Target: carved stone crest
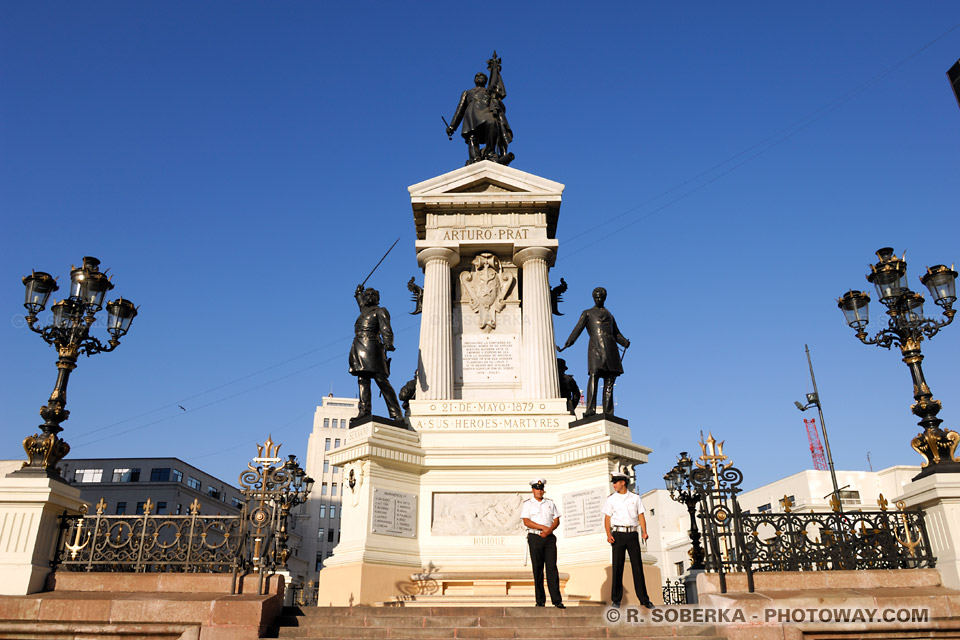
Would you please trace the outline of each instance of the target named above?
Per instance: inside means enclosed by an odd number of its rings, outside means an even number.
[[[471,264],[471,269],[460,273],[461,286],[468,297],[467,302],[472,310],[479,314],[479,325],[481,330],[488,333],[496,328],[496,314],[505,308],[505,299],[510,293],[517,280],[512,274],[504,272],[499,257],[486,251],[475,256]]]

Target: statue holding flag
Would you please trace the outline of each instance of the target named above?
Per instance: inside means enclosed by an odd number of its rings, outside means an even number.
[[[514,137],[505,114],[505,107],[503,103],[506,93],[501,74],[501,61],[494,50],[493,56],[487,63],[487,67],[490,72],[489,81],[487,75],[481,72],[475,75],[475,87],[463,92],[451,122],[446,129],[447,136],[451,136],[458,126],[463,123],[461,134],[468,147],[468,158],[467,165],[483,160],[488,160],[507,165],[515,158],[514,154],[508,152],[508,146]]]

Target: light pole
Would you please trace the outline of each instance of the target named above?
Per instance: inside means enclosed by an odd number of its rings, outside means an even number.
[[[924,338],[931,339],[943,327],[951,323],[956,311],[951,308],[956,299],[956,284],[957,272],[943,265],[930,266],[920,280],[928,288],[935,303],[943,309],[944,320],[923,318],[923,296],[908,289],[905,260],[896,256],[892,248],[886,247],[877,251],[879,262],[871,267],[871,273],[866,276],[867,280],[875,285],[879,299],[887,307],[888,325],[871,338],[867,337],[869,295],[860,291],[850,290],[838,300],[838,306],[843,311],[847,324],[855,330],[857,338],[865,344],[874,344],[888,349],[895,345],[900,348],[903,358],[911,373],[916,403],[912,407],[912,412],[920,418],[919,424],[924,430],[911,441],[911,447],[926,459],[915,480],[937,472],[960,472],[960,461],[955,456],[960,437],[956,431],[940,429],[941,420],[937,416],[942,404],[933,398],[921,368],[923,357],[920,346]]]
[[[50,478],[61,479],[57,465],[71,449],[57,434],[64,429],[59,425],[69,417],[69,411],[65,409],[67,385],[71,371],[76,368],[78,356],[83,353],[88,356],[114,350],[120,343],[120,338],[128,332],[133,319],[137,314],[137,307],[131,302],[122,298],[107,303],[107,330],[111,337],[106,346],[89,332],[102,308],[106,293],[114,287],[107,275],[99,270],[99,259],[84,256],[82,266],[71,268],[70,296],[52,305],[53,323],[40,329],[37,325],[37,314],[43,311],[51,293],[59,289],[55,279],[46,272],[34,272],[22,279],[26,289],[25,307],[28,312],[26,320],[31,330],[40,335],[45,342],[56,347],[58,354],[58,374],[54,389],[46,405],[39,412],[45,422],[39,427],[42,433],[29,436],[22,442],[29,459],[17,473],[28,475],[45,475]]]
[[[838,483],[826,428],[824,420],[817,387],[808,346],[805,343],[805,349],[811,378],[813,387],[813,393],[806,394],[807,404],[804,405],[799,402],[794,403],[800,411],[805,411],[812,406],[816,406],[819,414],[821,430],[823,435],[829,469],[833,487],[833,494],[838,510],[842,510],[842,504],[840,498],[840,489]]]
[[[691,570],[704,570],[704,554],[700,542],[701,536],[696,523],[696,506],[700,501],[702,497],[697,491],[693,482],[693,462],[685,451],[680,453],[677,464],[663,477],[671,499],[686,505],[690,518],[690,526],[689,535],[692,545],[692,561]]]

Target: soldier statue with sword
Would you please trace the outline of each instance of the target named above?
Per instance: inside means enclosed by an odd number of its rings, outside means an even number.
[[[399,237],[362,283],[357,286],[354,296],[361,311],[355,323],[355,335],[349,354],[349,372],[358,377],[359,393],[359,408],[357,419],[372,415],[371,380],[375,381],[386,404],[391,420],[402,421],[403,417],[396,393],[389,381],[390,359],[386,357],[386,353],[395,350],[389,312],[379,305],[380,298],[378,290],[371,288],[363,288],[366,282],[383,261],[399,240]]]

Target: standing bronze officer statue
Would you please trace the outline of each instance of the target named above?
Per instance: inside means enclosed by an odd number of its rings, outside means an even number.
[[[489,83],[487,75],[481,72],[474,77],[475,87],[463,92],[451,122],[446,129],[447,136],[452,138],[453,133],[462,122],[463,126],[461,134],[468,147],[468,158],[467,165],[483,160],[488,160],[507,165],[516,157],[507,151],[508,147],[514,136],[506,118],[503,99],[507,96],[501,75],[501,61],[494,50],[493,56],[487,63],[487,67],[490,72]]]
[[[372,288],[365,289],[362,284],[357,286],[355,297],[361,311],[355,323],[355,336],[349,355],[349,372],[358,377],[359,391],[359,406],[358,419],[371,415],[371,379],[376,382],[387,406],[390,418],[399,421],[403,418],[396,394],[388,379],[390,359],[386,357],[386,352],[395,350],[393,343],[394,337],[391,326],[389,313],[386,309],[379,306],[379,292]]]
[[[604,306],[607,293],[603,287],[598,287],[593,292],[595,306],[583,312],[563,348],[557,348],[559,352],[573,345],[583,330],[587,330],[589,336],[588,355],[588,370],[589,374],[584,417],[596,415],[598,379],[604,377],[603,400],[603,414],[613,416],[613,390],[616,378],[623,373],[621,357],[617,344],[628,348],[631,342],[620,333],[613,315]]]

